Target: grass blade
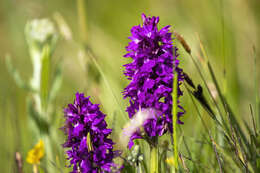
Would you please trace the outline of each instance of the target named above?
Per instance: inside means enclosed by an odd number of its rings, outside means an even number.
[[[173,127],[173,146],[174,156],[175,170],[178,171],[178,155],[177,138],[177,127],[176,129],[177,123],[177,118],[178,120],[177,113],[177,103],[178,105],[177,101],[178,97],[177,92],[178,84],[177,86],[178,82],[178,74],[175,70],[174,72],[173,87],[173,96],[172,94],[173,104],[172,112],[173,116],[172,119],[173,123],[172,121]]]
[[[226,100],[223,95],[221,91],[217,81],[214,73],[212,67],[208,61],[208,66],[210,74],[212,78],[214,84],[216,88],[222,104],[226,112],[230,119],[230,124],[234,124],[233,125],[235,129],[235,133],[236,133],[240,134],[245,145],[245,146],[249,146],[249,142],[248,142],[246,137],[239,124],[236,118],[229,105],[226,101]],[[243,147],[245,150],[245,147],[244,146],[240,146]],[[251,153],[254,151],[250,151]],[[251,148],[247,149],[250,150],[250,149]]]

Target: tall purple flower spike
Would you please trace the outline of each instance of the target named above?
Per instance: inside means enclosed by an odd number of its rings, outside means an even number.
[[[68,104],[68,107],[64,109],[65,116],[66,120],[65,125],[63,128],[67,136],[67,141],[62,145],[66,148],[70,148],[67,151],[68,159],[70,163],[69,167],[73,166],[73,171],[70,173],[78,173],[78,169],[82,173],[89,173],[110,172],[112,167],[116,166],[113,162],[113,158],[118,155],[117,151],[113,151],[113,141],[108,138],[112,130],[107,128],[107,124],[104,119],[106,115],[101,112],[98,104],[92,104],[89,97],[84,97],[84,94],[76,93],[76,98],[73,104]]]
[[[163,135],[168,131],[172,133],[172,101],[173,81],[173,69],[177,71],[178,75],[178,97],[182,95],[182,92],[179,87],[184,79],[182,69],[178,67],[179,63],[177,51],[178,50],[172,43],[172,34],[169,30],[170,26],[169,24],[158,31],[157,25],[159,21],[159,17],[148,17],[144,14],[142,14],[143,27],[139,25],[132,27],[131,31],[132,35],[128,38],[131,40],[126,48],[128,53],[123,57],[134,59],[131,63],[124,65],[125,69],[124,75],[132,82],[123,90],[124,98],[129,98],[129,105],[126,110],[129,114],[129,118],[132,118],[140,108],[154,108],[158,113],[156,117],[146,121],[143,125],[146,137],[152,139],[155,137]],[[131,148],[133,144],[133,140],[143,138],[139,130],[132,135],[129,142],[129,148]],[[178,100],[178,107],[182,110],[178,112],[178,123],[183,124],[179,118],[183,115],[185,111],[180,105]]]

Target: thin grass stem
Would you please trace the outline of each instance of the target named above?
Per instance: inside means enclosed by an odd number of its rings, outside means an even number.
[[[177,105],[178,107],[177,103],[178,95],[177,96],[178,78],[178,74],[175,70],[174,72],[173,89],[173,94],[172,99],[173,97],[173,109],[172,107],[173,111],[172,110],[173,114],[173,119],[172,117],[173,123],[172,121],[173,127],[173,145],[174,157],[174,161],[175,169],[177,172],[178,168],[178,155],[177,138],[177,127],[176,129],[177,123]]]
[[[77,4],[78,20],[79,26],[80,36],[82,40],[83,44],[86,44],[88,39],[87,38],[87,17],[86,13],[85,2],[87,0],[77,0]]]
[[[208,66],[210,74],[215,85],[219,96],[222,104],[227,114],[229,115],[230,119],[230,124],[232,124],[236,127],[233,128],[237,129],[235,131],[236,134],[240,134],[245,145],[245,146],[242,145],[241,147],[245,148],[243,149],[247,148],[250,153],[252,153],[251,148],[249,147],[250,148],[245,147],[250,145],[248,141],[237,120],[234,114],[229,105],[230,104],[227,104],[226,100],[221,91],[219,85],[217,81],[211,65],[208,61]]]
[[[221,160],[220,159],[219,155],[217,151],[215,142],[211,136],[210,134],[210,137],[214,151],[218,162],[219,168],[220,173],[223,173],[222,168]]]
[[[257,88],[258,88],[257,82],[258,84],[257,79],[257,68],[256,53],[255,46],[253,46],[253,50],[254,66],[254,82],[255,98],[255,105],[254,105],[256,121],[256,128],[259,129],[260,127],[260,119],[259,115],[260,116],[258,112],[258,92]]]
[[[195,66],[197,70],[198,71],[201,78],[211,98],[218,111],[219,115],[223,115],[221,113],[221,111],[218,105],[211,92],[202,73],[199,66],[192,55],[190,54],[189,54],[193,62],[193,63]],[[222,120],[222,122],[224,122],[223,117],[224,116],[220,116]],[[207,57],[206,59],[208,59]]]
[[[209,131],[208,127],[207,127],[205,122],[202,118],[202,116],[193,98],[190,92],[190,91],[185,83],[184,84],[184,85],[186,89],[187,90],[189,95],[191,99],[193,104],[194,104],[196,110],[202,122],[202,124],[207,132],[210,137],[210,135]]]
[[[257,136],[256,124],[254,118],[252,105],[250,103],[249,108],[250,106],[250,112],[252,120],[254,131],[255,136]]]

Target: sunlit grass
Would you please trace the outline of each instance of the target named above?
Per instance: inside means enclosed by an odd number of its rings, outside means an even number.
[[[175,41],[182,59],[180,65],[193,82],[194,87],[190,86],[187,81],[182,87],[184,95],[181,100],[186,111],[183,118],[184,124],[175,126],[174,146],[171,142],[171,135],[166,135],[159,138],[159,169],[171,173],[178,162],[178,172],[258,172],[260,168],[259,137],[259,73],[258,62],[259,52],[258,48],[259,22],[258,5],[258,0],[236,2],[232,1],[174,1],[156,2],[151,0],[142,2],[137,0],[121,2],[115,1],[82,1],[65,3],[48,1],[44,4],[39,1],[23,1],[15,3],[5,0],[0,2],[0,16],[1,20],[0,25],[0,52],[2,66],[0,70],[1,76],[0,120],[2,129],[0,133],[1,140],[0,147],[0,171],[5,172],[19,172],[15,158],[15,152],[21,153],[24,172],[32,172],[32,166],[25,162],[27,153],[42,136],[49,144],[49,157],[44,157],[39,166],[41,172],[69,172],[70,169],[65,167],[68,163],[61,145],[64,141],[64,137],[59,128],[64,124],[63,108],[70,102],[77,91],[83,92],[87,95],[91,95],[96,102],[101,104],[102,111],[106,113],[109,127],[113,128],[112,137],[114,141],[119,141],[123,126],[129,122],[125,109],[128,101],[123,100],[121,92],[128,82],[123,76],[123,65],[129,61],[122,57],[125,52],[124,48],[126,44],[130,28],[139,22],[140,14],[144,12],[150,15],[160,16],[162,25],[172,24],[174,30],[182,34],[191,51],[188,51],[181,41]],[[61,33],[52,55],[45,47],[45,58],[39,93],[30,84],[33,71],[33,64],[30,59],[30,55],[24,34],[24,28],[28,19],[46,17],[51,18],[55,12],[59,13],[67,24],[72,36],[67,40]],[[137,140],[143,159],[137,169],[128,168],[128,172],[140,171],[147,172],[150,167],[150,150],[147,143]],[[118,143],[114,147],[123,150],[122,158],[126,158],[132,152]],[[56,15],[55,24],[58,29],[62,22],[57,22],[62,19]],[[165,162],[174,157],[174,165]],[[38,116],[37,112],[41,112],[49,118]],[[118,158],[117,162],[121,164],[125,160]],[[34,110],[37,106],[44,110]],[[167,141],[169,145],[164,145]]]

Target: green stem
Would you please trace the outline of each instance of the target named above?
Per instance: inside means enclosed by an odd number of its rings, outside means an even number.
[[[175,70],[174,72],[174,76],[173,87],[173,112],[172,110],[173,114],[172,122],[173,126],[173,143],[174,159],[175,168],[174,170],[173,168],[174,172],[178,170],[178,156],[177,139],[177,127],[176,129],[177,123],[177,90],[178,76],[178,72],[177,74]]]
[[[256,126],[258,130],[260,126],[259,123],[260,125],[260,120],[259,116],[260,116],[258,112],[258,101],[259,103],[258,96],[259,98],[257,87],[258,89],[257,72],[257,68],[256,53],[255,46],[253,46],[253,50],[254,66],[254,85],[255,89],[254,87],[255,91],[255,114],[254,114],[256,118]]]
[[[87,42],[87,19],[85,3],[86,0],[77,0],[77,6],[79,27],[80,34],[83,44],[86,44]]]
[[[142,173],[142,170],[140,162],[137,166],[136,164],[136,172],[138,173]]]
[[[150,151],[151,149],[150,153],[151,151],[150,166],[150,173],[156,173],[160,172],[158,170],[158,153],[159,149],[157,144],[156,146],[151,146]]]
[[[226,59],[225,48],[226,50],[225,41],[225,27],[224,14],[225,16],[224,11],[225,13],[224,9],[223,0],[221,0],[220,3],[220,8],[221,18],[222,40],[222,44],[221,42],[222,48],[223,64],[224,69],[223,72],[223,78],[224,76],[223,85],[223,92],[224,90],[223,94],[226,98],[227,94],[227,85],[226,68]],[[217,127],[217,129],[220,133],[218,133],[218,137],[219,143],[221,146],[224,146],[224,138],[223,133],[221,133],[221,128],[219,127]],[[221,118],[221,115],[218,115],[217,117],[219,120],[222,125],[223,123],[223,122]]]
[[[40,93],[41,81],[42,64],[41,61],[41,52],[37,49],[34,47],[33,46],[30,50],[30,54],[32,62],[33,68],[33,75],[31,81],[31,86],[36,92],[33,93],[33,96],[35,104],[36,109],[41,115],[42,111],[42,107],[41,98],[39,94]]]

